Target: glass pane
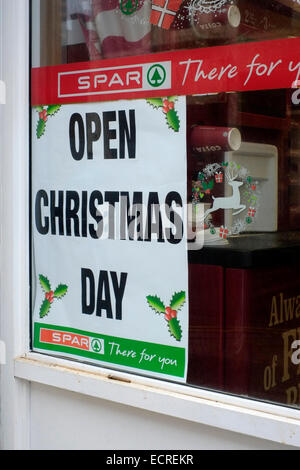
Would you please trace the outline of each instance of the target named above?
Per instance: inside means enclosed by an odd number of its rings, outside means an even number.
[[[300,6],[293,0],[188,0],[182,1],[176,0],[54,0],[50,2],[46,0],[33,0],[34,9],[40,3],[41,25],[41,65],[52,65],[135,55],[180,49],[206,47],[272,39],[298,37],[300,24]],[[33,47],[37,47],[36,42]]]
[[[300,136],[299,45],[300,6],[294,0],[168,0],[39,0],[32,1],[33,62],[32,87],[33,120],[32,129],[32,273],[33,349],[117,369],[280,404],[298,407],[300,402],[298,379],[300,371]],[[104,219],[107,223],[108,237],[103,239]]]

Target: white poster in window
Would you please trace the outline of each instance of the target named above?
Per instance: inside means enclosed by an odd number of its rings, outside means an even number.
[[[186,201],[186,107],[185,96],[112,102],[40,106],[33,107],[32,160],[32,301],[33,349],[58,356],[71,358],[111,368],[179,381],[186,381],[188,349],[188,281],[187,248],[183,207]]]

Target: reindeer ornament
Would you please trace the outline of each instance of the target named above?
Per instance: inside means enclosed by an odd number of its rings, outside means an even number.
[[[231,215],[236,215],[240,213],[246,209],[246,205],[241,204],[241,198],[239,189],[244,183],[240,181],[236,181],[237,177],[239,176],[239,172],[237,166],[233,164],[225,168],[225,178],[227,182],[232,188],[232,195],[230,196],[220,197],[216,198],[212,195],[213,202],[213,206],[204,213],[204,221],[208,215],[220,209],[232,209],[237,211]]]

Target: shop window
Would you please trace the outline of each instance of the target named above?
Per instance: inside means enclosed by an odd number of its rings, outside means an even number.
[[[300,404],[300,275],[300,123],[299,2],[292,0],[152,0],[43,0],[32,3],[32,9],[39,7],[39,17],[33,13],[33,21],[40,22],[39,37],[32,35],[33,57],[41,57],[32,69],[32,350],[126,371],[295,407]]]

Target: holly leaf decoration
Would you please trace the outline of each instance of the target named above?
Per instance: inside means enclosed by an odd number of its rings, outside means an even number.
[[[180,292],[176,293],[175,292],[171,300],[170,304],[170,308],[177,311],[181,309],[185,302],[186,295],[184,290]]]
[[[43,276],[44,275],[39,275],[39,279],[41,286],[45,293],[50,292],[51,290],[51,286],[50,282],[47,277]]]
[[[204,190],[213,189],[214,185],[214,181],[212,180],[211,179],[208,183],[204,182],[203,183],[203,188]]]
[[[168,321],[168,325],[170,334],[172,336],[178,341],[180,341],[182,337],[182,330],[179,322],[177,318],[172,318],[172,319]]]
[[[68,286],[63,284],[59,284],[56,288],[54,292],[52,291],[50,282],[46,276],[40,274],[39,276],[39,280],[42,288],[45,293],[45,297],[40,308],[40,313],[39,311],[40,318],[43,318],[48,315],[52,303],[53,303],[54,299],[60,299],[65,296],[68,290]]]
[[[176,132],[178,132],[180,127],[180,121],[177,113],[173,108],[166,113],[166,119],[169,126],[169,128],[171,128]]]
[[[67,285],[59,284],[55,290],[54,293],[54,297],[58,299],[59,299],[65,296],[67,292],[68,288],[68,286]]]
[[[147,300],[150,307],[158,313],[161,314],[161,313],[165,313],[165,307],[163,303],[159,297],[155,296],[146,296]]]
[[[43,119],[39,119],[37,126],[36,132],[37,138],[41,138],[44,133],[45,133],[46,123]]]
[[[178,96],[171,96],[167,98],[168,100],[169,101],[174,103],[178,100]]]
[[[148,103],[156,109],[160,108],[158,107],[163,107],[163,99],[161,98],[149,98],[151,99],[147,99],[147,103]]]
[[[42,105],[39,105],[35,107],[36,111],[38,112],[42,112],[44,108],[43,107]]]
[[[47,114],[48,116],[52,116],[58,112],[60,110],[61,106],[62,105],[49,105],[47,109]]]
[[[51,303],[46,299],[45,298],[41,306],[39,314],[41,319],[48,315],[51,305]]]

